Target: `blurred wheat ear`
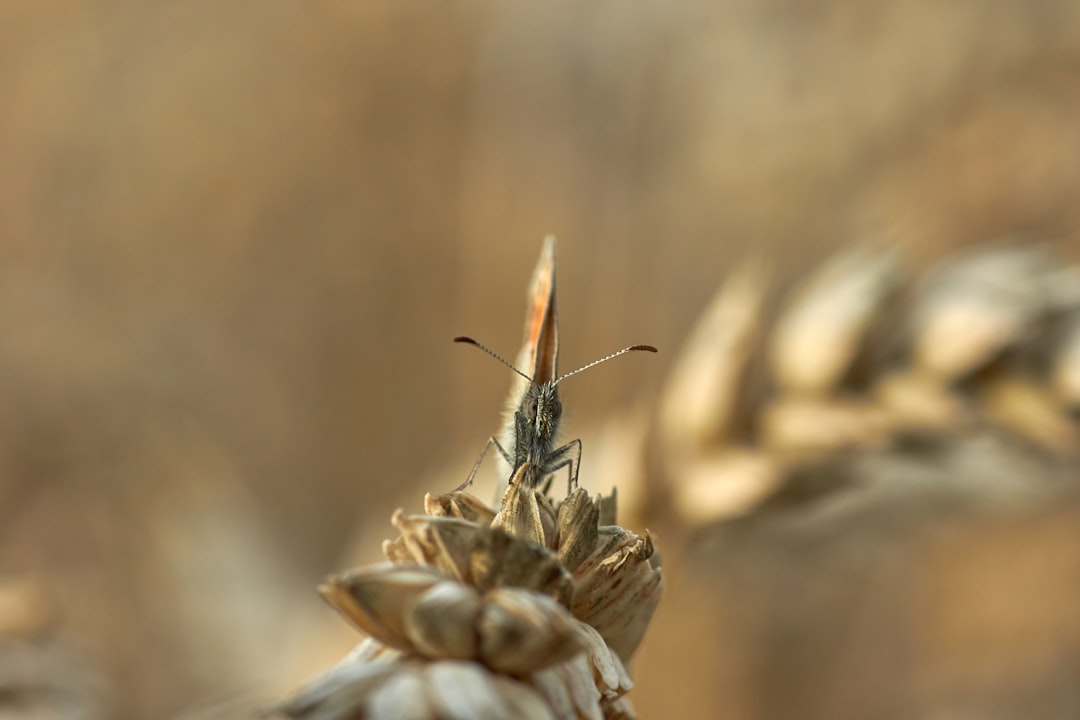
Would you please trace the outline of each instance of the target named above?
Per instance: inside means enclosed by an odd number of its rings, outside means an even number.
[[[647,523],[664,537],[670,594],[638,669],[644,682],[638,699],[645,716],[662,709],[671,716],[780,718],[943,717],[1022,717],[1031,701],[1040,717],[1080,717],[1080,699],[1074,690],[1080,659],[1080,423],[1080,273],[1031,245],[1003,245],[962,256],[926,272],[912,273],[892,248],[858,247],[827,261],[788,294],[771,287],[762,265],[735,270],[704,314],[675,362],[654,416],[625,430],[622,457],[650,458],[628,518],[632,527]],[[682,691],[674,696],[659,691],[677,681]]]
[[[388,562],[331,576],[320,589],[325,600],[367,637],[343,662],[273,710],[282,716],[307,720],[355,720],[361,718],[631,718],[635,715],[626,694],[633,687],[627,668],[660,599],[663,582],[649,534],[641,536],[600,520],[611,508],[611,499],[591,498],[580,487],[558,504],[522,481],[529,468],[522,466],[511,481],[498,512],[462,491],[425,499],[426,515],[395,514],[392,521],[400,535],[382,547]]]
[[[777,320],[767,326],[762,309],[770,295],[765,274],[753,266],[735,272],[703,317],[677,362],[662,397],[655,429],[661,471],[655,479],[662,490],[652,493],[686,524],[697,525],[749,513],[775,494],[790,491],[793,478],[816,461],[906,447],[900,456],[913,456],[919,438],[932,442],[984,434],[990,442],[1014,446],[1016,457],[1042,454],[1049,458],[1075,458],[1080,445],[1076,416],[1080,403],[1075,381],[1080,371],[1080,270],[1063,267],[1038,248],[1008,246],[971,254],[915,277],[906,274],[894,250],[858,248],[830,260],[784,300]]]

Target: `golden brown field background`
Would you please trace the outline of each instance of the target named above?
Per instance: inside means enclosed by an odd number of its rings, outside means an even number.
[[[214,697],[274,694],[335,657],[311,655],[303,634],[310,620],[329,614],[312,591],[321,576],[342,567],[349,538],[371,526],[377,538],[394,506],[427,490],[432,477],[461,477],[497,422],[509,373],[449,339],[465,332],[512,356],[519,342],[524,289],[545,232],[558,235],[563,368],[570,369],[624,345],[646,341],[673,352],[725,271],[751,252],[777,264],[782,278],[850,242],[888,234],[919,262],[1016,232],[1044,239],[1075,260],[1080,251],[1080,4],[1066,0],[1003,2],[916,0],[543,4],[322,2],[119,2],[8,3],[0,9],[0,567],[7,577],[41,577],[56,607],[53,631],[91,671],[93,688],[111,718],[170,718]],[[653,394],[667,362],[664,355],[617,361],[566,386],[569,433]],[[671,679],[637,677],[639,707],[660,708]],[[342,648],[355,638],[340,624]]]

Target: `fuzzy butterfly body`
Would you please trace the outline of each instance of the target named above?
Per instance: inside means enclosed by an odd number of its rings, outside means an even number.
[[[552,475],[564,467],[568,469],[570,489],[576,486],[581,450],[580,438],[556,448],[556,439],[562,412],[557,386],[566,377],[622,354],[637,350],[656,352],[652,346],[639,345],[626,348],[560,377],[556,374],[559,346],[555,272],[555,238],[547,236],[529,290],[524,342],[516,367],[470,337],[459,337],[454,340],[475,345],[510,367],[519,377],[512,388],[507,410],[507,416],[500,439],[490,438],[463,487],[471,483],[488,448],[494,444],[504,462],[509,466],[505,476],[510,477],[525,465],[522,482],[528,487],[538,487],[547,480],[546,491]],[[522,366],[532,371],[530,376],[519,370]]]
[[[528,487],[537,487],[544,477],[565,465],[569,465],[571,478],[575,478],[573,459],[580,460],[580,440],[575,440],[555,452],[555,442],[563,409],[556,388],[559,342],[556,285],[555,238],[549,235],[544,242],[541,254],[529,288],[524,341],[517,363],[531,371],[529,383],[514,383],[508,403],[508,412],[502,435],[503,446],[511,458],[509,476],[527,462],[525,482]],[[576,458],[569,457],[576,448]]]

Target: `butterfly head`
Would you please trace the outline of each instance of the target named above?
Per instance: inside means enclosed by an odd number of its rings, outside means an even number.
[[[530,383],[529,388],[522,400],[519,410],[526,422],[533,430],[536,437],[546,437],[554,435],[562,414],[562,405],[554,382]]]

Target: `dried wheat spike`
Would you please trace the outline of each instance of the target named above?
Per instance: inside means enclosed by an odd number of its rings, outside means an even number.
[[[886,449],[915,434],[940,435],[992,427],[1058,455],[1076,455],[1080,440],[1080,271],[1061,267],[1043,250],[1026,246],[983,250],[940,266],[918,283],[904,273],[896,251],[859,249],[848,251],[828,262],[791,293],[774,322],[768,323],[762,310],[770,293],[766,273],[754,265],[735,272],[701,319],[677,361],[660,400],[656,426],[662,480],[651,496],[669,499],[677,517],[693,525],[745,514],[783,487],[797,468],[851,450]]]
[[[352,720],[368,718],[515,718],[558,719],[635,717],[625,694],[633,687],[626,669],[661,597],[662,579],[648,532],[642,537],[614,525],[600,525],[609,503],[578,488],[559,504],[522,483],[526,468],[522,466],[511,481],[497,513],[463,491],[425,500],[426,515],[394,514],[392,521],[400,536],[383,544],[388,562],[331,576],[320,589],[325,600],[368,637],[346,659],[274,710],[287,717],[308,720]]]

